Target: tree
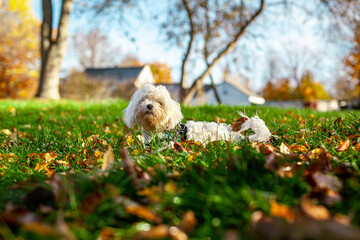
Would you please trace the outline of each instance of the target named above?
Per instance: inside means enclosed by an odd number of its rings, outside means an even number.
[[[155,62],[150,64],[150,68],[154,77],[156,85],[157,84],[169,84],[171,81],[171,70],[167,64]]]
[[[39,57],[38,50],[38,29],[39,23],[31,13],[30,5],[29,2],[20,0],[6,0],[4,1],[0,1],[0,19],[1,23],[0,28],[0,98],[27,98],[33,96],[35,90]]]
[[[354,45],[350,54],[346,57],[344,61],[345,65],[347,68],[349,76],[353,81],[354,82],[360,87],[360,24],[354,32],[354,39],[353,41]]]
[[[238,41],[243,35],[248,27],[253,23],[263,10],[265,5],[265,0],[260,0],[255,3],[254,2],[246,4],[244,1],[236,2],[230,0],[221,2],[200,0],[194,1],[182,0],[177,2],[176,8],[170,10],[168,15],[172,20],[166,19],[167,22],[162,25],[166,30],[168,38],[178,43],[183,42],[184,36],[188,38],[187,42],[184,46],[184,53],[182,61],[180,83],[180,100],[186,104],[190,103],[196,91],[202,88],[204,79],[211,71],[214,66],[225,56],[234,49]],[[207,64],[205,68],[193,82],[191,86],[187,89],[187,67],[191,53],[195,51],[195,42],[197,38],[202,40],[207,39],[207,50],[211,49],[212,51],[205,54]],[[212,49],[208,45],[212,45]],[[222,44],[215,44],[220,42]]]
[[[41,98],[50,99],[60,99],[59,88],[59,74],[62,61],[66,50],[67,44],[68,28],[70,15],[72,4],[72,0],[63,0],[62,3],[59,23],[56,35],[52,36],[55,31],[53,31],[53,10],[52,1],[48,0],[42,0],[43,20],[41,27],[41,66],[38,90],[36,96]]]
[[[327,99],[329,98],[329,96],[327,92],[326,92],[321,84],[314,81],[314,77],[312,73],[310,72],[306,72],[302,77],[300,81],[296,87],[294,91],[295,98],[297,99],[306,100]]]
[[[120,49],[116,47],[111,47],[111,44],[107,37],[98,29],[94,29],[86,33],[84,32],[77,33],[73,35],[73,44],[80,63],[83,68],[88,68],[101,67],[112,66],[116,65],[119,61]]]
[[[265,1],[247,1],[243,0],[237,1],[212,1],[198,0],[194,1],[182,0],[178,0],[175,7],[171,8],[167,17],[162,25],[165,29],[169,40],[183,48],[183,54],[180,81],[181,86],[180,95],[181,101],[188,104],[196,91],[202,88],[204,78],[209,74],[214,66],[223,58],[234,50],[237,44],[258,18],[264,14],[265,10]],[[319,16],[319,19],[326,15],[330,19],[335,15],[342,23],[344,18],[349,19],[354,18],[360,5],[358,1],[346,0],[319,0],[315,2],[310,6],[306,3],[302,4],[295,1],[275,1],[267,0],[266,9],[282,6],[283,8],[279,8],[271,13],[285,11],[292,6],[303,10],[312,18]],[[212,46],[213,50],[204,55],[207,64],[201,72],[192,82],[191,86],[187,89],[187,67],[191,55],[202,50],[204,43]],[[196,69],[200,68],[192,66]]]
[[[293,90],[291,87],[289,79],[285,78],[286,79],[282,79],[276,83],[276,84],[269,80],[263,89],[263,95],[266,100],[292,100],[294,99]]]

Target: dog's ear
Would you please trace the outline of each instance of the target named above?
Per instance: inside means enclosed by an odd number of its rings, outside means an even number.
[[[183,116],[181,111],[181,107],[179,103],[171,99],[170,104],[170,108],[171,110],[169,116],[168,124],[168,128],[171,129],[175,128],[178,123],[183,119]]]
[[[135,111],[143,91],[143,89],[138,89],[131,98],[129,104],[127,108],[123,110],[124,114],[124,116],[123,114],[125,124],[130,128],[134,126],[136,124],[135,117]]]

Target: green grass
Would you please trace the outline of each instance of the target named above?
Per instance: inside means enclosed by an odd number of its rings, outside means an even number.
[[[192,239],[221,239],[228,229],[236,229],[244,239],[256,237],[256,232],[251,231],[251,216],[256,210],[271,216],[270,202],[271,198],[293,209],[299,209],[300,198],[313,190],[304,177],[305,167],[301,168],[291,177],[282,177],[264,167],[267,157],[257,151],[247,139],[239,144],[221,142],[205,146],[185,145],[187,152],[179,153],[172,148],[156,151],[165,145],[160,138],[153,142],[150,150],[136,139],[140,132],[137,128],[129,130],[122,121],[122,110],[127,106],[127,102],[111,100],[101,102],[49,101],[0,101],[0,130],[8,129],[12,134],[0,133],[0,237],[12,239],[57,239],[60,235],[69,236],[58,228],[60,219],[65,221],[64,225],[79,239],[96,239],[101,234],[109,233],[113,239],[130,239],[140,231],[161,223],[141,214],[141,210],[130,213],[119,199],[125,198],[149,209],[167,226],[184,226],[184,216],[186,212],[193,212],[197,223],[187,234]],[[222,106],[216,107],[205,106],[201,107],[183,107],[184,120],[200,120],[213,121],[220,118],[228,124],[239,118],[237,111],[245,112],[249,117],[257,113],[276,137],[271,138],[271,144],[278,148],[282,143],[306,146],[308,151],[323,147],[330,156],[334,167],[341,162],[348,164],[352,175],[345,177],[337,172],[332,173],[340,178],[344,186],[340,193],[343,199],[332,206],[327,206],[332,215],[339,213],[351,217],[352,225],[360,225],[359,150],[355,148],[357,138],[353,139],[350,148],[343,152],[336,151],[341,141],[359,133],[359,111],[348,111],[321,113],[305,109],[300,110],[263,107],[236,107]],[[123,165],[120,150],[126,146],[133,161],[137,166],[138,176],[144,171],[150,176],[150,181],[143,185],[143,191],[136,190]],[[110,145],[113,149],[115,162],[109,174],[100,174],[103,156]],[[53,154],[47,165],[40,166],[45,163],[45,153]],[[36,221],[26,220],[25,214],[36,216]],[[10,213],[18,219],[10,221],[8,217]],[[135,141],[128,146],[129,135]],[[284,159],[291,164],[291,159]]]

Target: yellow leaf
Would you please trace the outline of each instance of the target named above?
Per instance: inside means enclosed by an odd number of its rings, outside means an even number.
[[[102,165],[101,170],[102,173],[106,173],[110,171],[113,167],[114,161],[114,155],[113,151],[111,147],[109,147],[109,148],[105,153],[102,160],[103,161]]]
[[[129,136],[126,141],[128,146],[134,145],[134,138],[133,140],[132,136]]]
[[[302,145],[298,145],[294,143],[295,144],[293,144],[289,147],[291,151],[296,152],[307,152],[307,148],[306,147]]]
[[[8,129],[3,129],[2,128],[1,133],[7,136],[11,136],[12,134],[12,132]]]
[[[16,108],[12,107],[14,106],[9,106],[7,109],[8,113],[13,116],[16,114]]]

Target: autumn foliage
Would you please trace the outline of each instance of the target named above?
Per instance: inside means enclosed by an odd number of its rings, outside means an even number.
[[[171,82],[171,70],[167,64],[165,63],[160,63],[156,62],[149,65],[154,77],[155,83],[160,84],[167,84]]]
[[[0,3],[0,64],[0,98],[28,98],[34,95],[37,85],[39,61],[39,21],[32,15],[30,7],[30,2],[25,0],[1,0]]]
[[[273,81],[269,80],[263,89],[263,96],[268,100],[302,100],[306,101],[320,99],[328,99],[329,97],[328,93],[324,89],[323,85],[321,83],[317,83],[314,79],[312,72],[306,72],[302,77],[295,87],[292,87],[289,78],[282,79],[278,81]]]

